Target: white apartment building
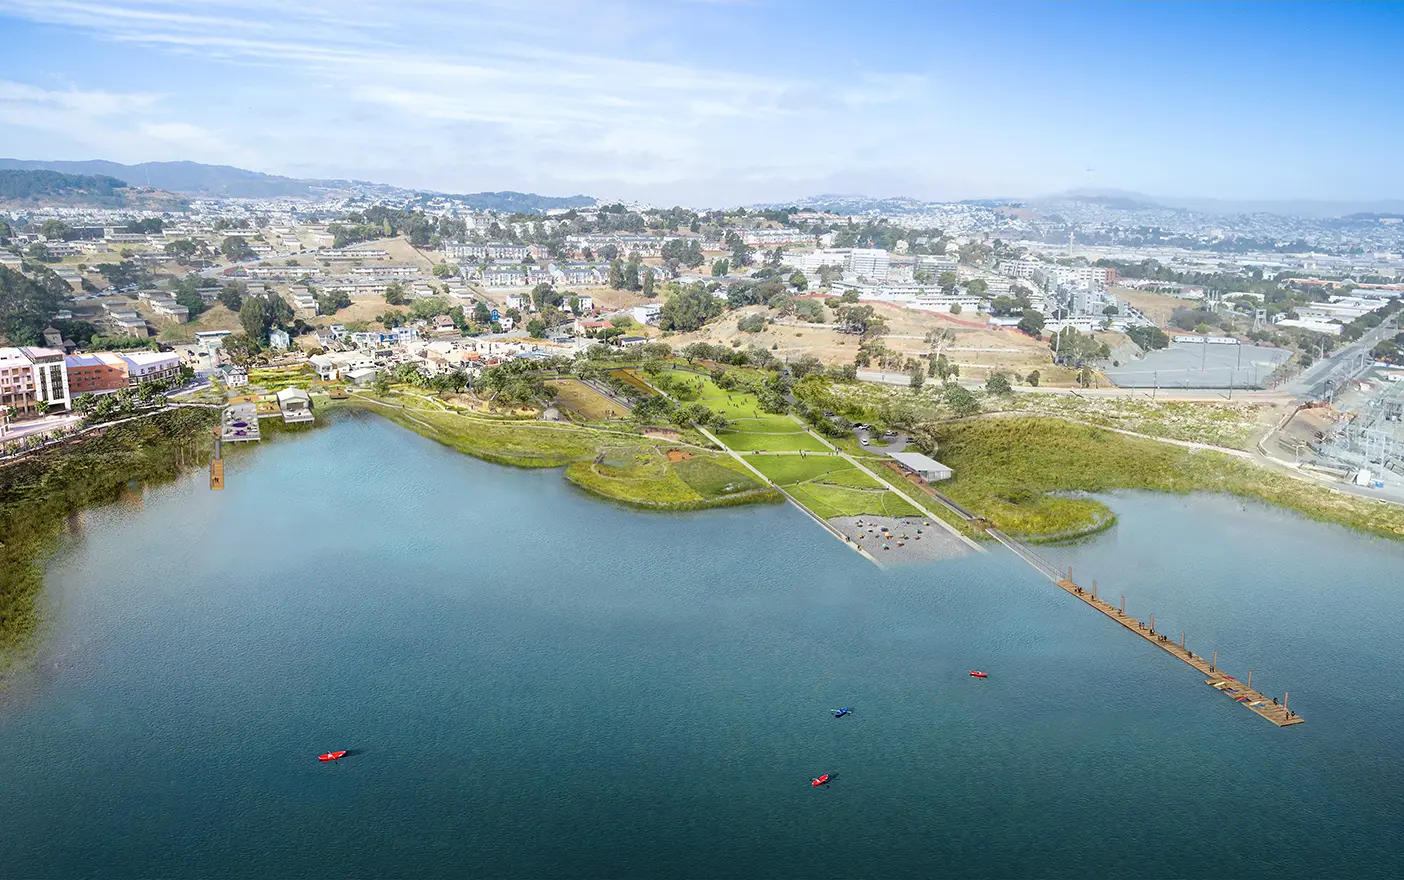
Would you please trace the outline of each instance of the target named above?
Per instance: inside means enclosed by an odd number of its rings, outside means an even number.
[[[888,251],[884,249],[854,249],[849,252],[845,274],[874,281],[885,281],[889,270],[890,258]]]
[[[151,352],[134,352],[119,355],[127,363],[129,383],[134,386],[143,382],[159,380],[176,380],[179,374],[180,358],[179,353]]]
[[[11,413],[37,413],[39,403],[43,402],[52,408],[69,409],[71,404],[64,353],[58,350],[39,347],[21,347],[17,348],[0,348],[0,407],[8,407]]]

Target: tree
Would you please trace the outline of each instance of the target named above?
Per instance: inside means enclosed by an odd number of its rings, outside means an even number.
[[[166,254],[174,258],[179,265],[185,265],[198,253],[199,248],[194,241],[187,238],[173,241],[166,244],[163,249]]]
[[[233,334],[222,339],[220,348],[224,355],[237,365],[247,367],[257,355],[261,348],[260,343],[246,334]]]
[[[1012,393],[1012,387],[1009,381],[1002,373],[996,372],[990,374],[985,384],[985,388],[988,393],[995,394],[1004,395]]]
[[[40,227],[39,232],[44,239],[52,241],[65,241],[72,240],[75,236],[73,229],[68,224],[56,219],[44,220]]]
[[[962,313],[963,308],[960,303],[952,303],[950,307],[950,313],[953,315],[958,315]]]
[[[753,261],[754,253],[754,248],[746,244],[737,236],[731,247],[731,252],[730,261],[731,265],[738,267],[742,267],[750,265]]]
[[[695,330],[722,312],[722,303],[699,281],[672,296],[663,303],[660,316],[660,327],[665,330],[684,332]]]
[[[220,249],[226,258],[232,262],[238,262],[255,258],[256,255],[243,237],[235,236],[227,236],[222,243]]]
[[[264,342],[267,329],[264,301],[262,297],[248,297],[243,302],[239,313],[240,323],[247,337],[260,343]]]
[[[409,299],[406,293],[404,286],[398,282],[392,282],[387,285],[384,297],[388,305],[405,305],[409,303]]]
[[[714,261],[711,268],[711,275],[714,277],[725,277],[729,272],[730,267],[727,259],[723,258]]]
[[[474,306],[473,315],[475,324],[485,325],[491,322],[491,313],[489,308],[484,302],[477,302]]]
[[[1169,344],[1169,336],[1160,328],[1152,326],[1140,326],[1131,328],[1127,332],[1128,337],[1141,348],[1148,351],[1166,348]]]
[[[42,345],[43,330],[49,326],[54,316],[67,300],[70,289],[68,284],[46,269],[38,270],[30,277],[0,265],[0,336],[10,345]]]
[[[318,314],[329,315],[335,314],[338,310],[351,306],[351,298],[343,291],[336,291],[322,294],[317,297],[318,309]]]
[[[976,296],[984,297],[988,290],[988,283],[982,278],[975,278],[967,283],[966,288],[969,293]]]
[[[958,284],[958,277],[955,272],[946,271],[939,274],[938,283],[945,293],[951,293]]]
[[[232,312],[238,312],[241,307],[246,290],[245,284],[238,282],[232,282],[224,286],[218,296],[218,301]]]
[[[97,403],[97,396],[90,392],[86,392],[77,396],[73,402],[74,409],[83,416],[89,416],[95,411]]]
[[[527,332],[531,337],[538,338],[544,338],[547,328],[546,322],[538,317],[533,317],[526,325]]]
[[[1041,312],[1031,309],[1026,309],[1016,328],[1025,334],[1039,339],[1045,324],[1045,317]]]
[[[655,296],[654,283],[654,273],[648,269],[642,269],[642,294],[644,297],[651,298]]]
[[[920,390],[923,386],[925,381],[925,377],[921,370],[917,369],[910,372],[910,387],[914,390]]]
[[[610,287],[617,290],[625,288],[625,281],[624,262],[616,257],[610,264],[608,278],[608,282]]]
[[[931,353],[933,361],[941,356],[945,347],[953,343],[956,339],[956,332],[950,327],[943,326],[926,332],[924,339]]]
[[[738,329],[743,332],[752,333],[757,333],[765,329],[766,323],[764,316],[757,314],[752,314],[741,318],[738,322]]]
[[[789,284],[798,290],[803,291],[807,290],[808,286],[808,281],[804,274],[800,271],[796,270],[789,278]]]
[[[452,277],[457,274],[456,268],[446,263],[442,263],[433,265],[432,272],[435,277],[444,278]]]
[[[1041,378],[1040,371],[1036,370],[1032,370],[1026,377],[1027,383],[1032,387],[1038,387]]]
[[[943,395],[947,403],[958,417],[972,415],[980,411],[979,402],[971,392],[958,384],[951,382],[946,382],[943,386]]]

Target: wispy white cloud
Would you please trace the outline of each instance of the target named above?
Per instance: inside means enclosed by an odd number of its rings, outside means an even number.
[[[210,132],[192,123],[162,118],[163,96],[146,92],[126,93],[103,90],[63,89],[46,89],[27,84],[0,80],[0,125],[51,133],[87,146],[96,151],[92,156],[127,160],[180,159],[194,151],[203,156],[222,161],[236,161],[247,156],[244,152],[232,147]]]
[[[828,175],[888,132],[881,117],[860,122],[858,115],[920,100],[928,85],[922,76],[872,73],[824,84],[812,74],[766,64],[764,73],[719,61],[717,53],[670,53],[648,34],[619,41],[620,21],[667,34],[686,27],[695,7],[675,14],[659,7],[620,3],[388,0],[311,0],[295,4],[258,0],[119,0],[107,4],[77,0],[10,0],[5,14],[83,32],[119,44],[198,59],[206,91],[218,91],[227,107],[221,128],[233,133],[233,146],[178,113],[200,102],[173,82],[168,100],[145,96],[147,111],[131,129],[103,128],[106,140],[145,136],[167,149],[186,149],[190,158],[225,161],[236,151],[269,170],[315,167],[319,158],[333,174],[365,174],[357,169],[400,169],[398,182],[447,188],[530,186],[546,181],[645,187],[707,188],[712,180],[752,176],[757,167],[772,167],[793,175]],[[241,68],[276,78],[278,88],[243,84]],[[510,170],[510,180],[483,180],[478,169]],[[825,128],[843,133],[836,146]],[[158,103],[175,113],[155,114]]]

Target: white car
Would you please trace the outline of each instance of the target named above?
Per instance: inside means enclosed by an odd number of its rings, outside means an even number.
[[[860,440],[862,446],[866,447],[870,445],[870,440],[865,437]]]

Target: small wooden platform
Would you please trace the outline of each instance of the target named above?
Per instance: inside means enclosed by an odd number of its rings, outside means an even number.
[[[210,466],[210,490],[223,490],[225,485],[224,462],[222,458],[216,458],[211,461]]]
[[[1155,632],[1152,625],[1135,619],[1109,603],[1080,587],[1067,576],[1054,581],[1059,586],[1069,593],[1157,647],[1186,663],[1207,676],[1206,683],[1223,691],[1231,698],[1280,727],[1304,723],[1305,719],[1287,709],[1285,696],[1281,704],[1218,670],[1209,660],[1188,650],[1162,633]]]

